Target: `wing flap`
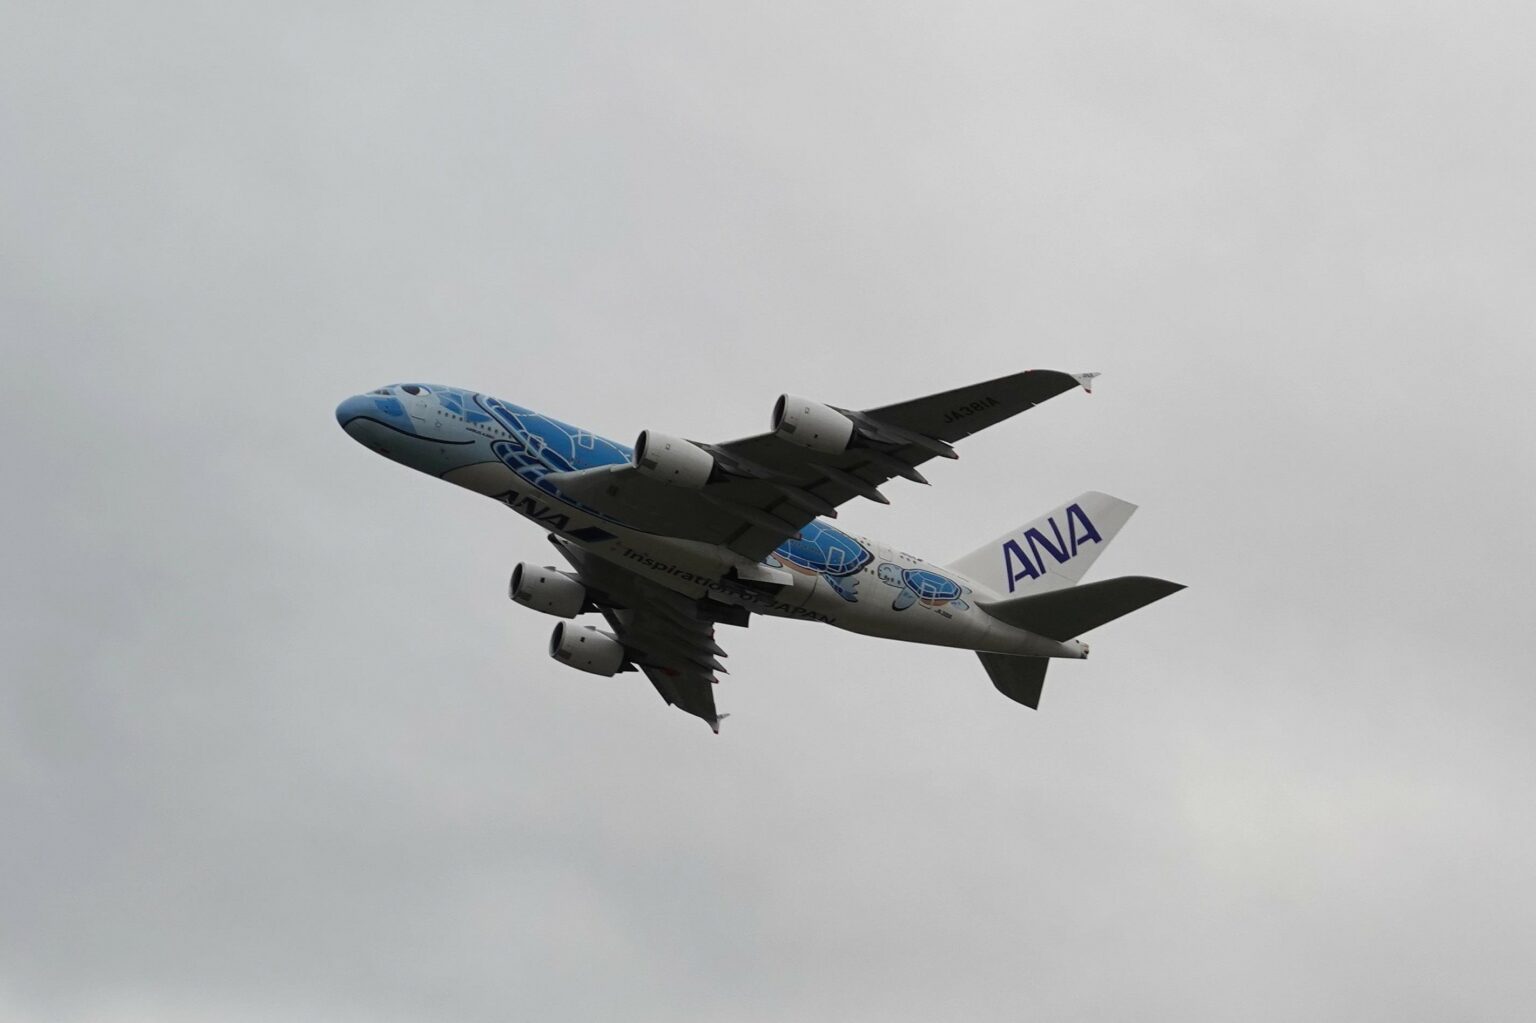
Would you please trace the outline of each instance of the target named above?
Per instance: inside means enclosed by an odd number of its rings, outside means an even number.
[[[714,696],[716,673],[725,671],[717,659],[726,655],[714,638],[714,622],[700,615],[690,600],[561,540],[554,543],[590,590],[603,615],[635,665],[644,673],[665,702],[705,721],[717,732],[722,715],[717,712]]]

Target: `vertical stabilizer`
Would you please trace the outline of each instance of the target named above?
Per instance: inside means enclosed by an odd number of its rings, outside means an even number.
[[[1134,512],[1136,506],[1101,492],[1087,492],[1041,517],[1006,534],[952,563],[951,567],[1003,597],[1040,593],[1075,585]]]

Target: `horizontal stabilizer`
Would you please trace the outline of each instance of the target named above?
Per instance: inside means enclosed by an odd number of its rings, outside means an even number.
[[[1005,696],[1032,709],[1038,709],[1049,659],[1042,657],[1017,656],[983,652],[977,654],[996,688]]]
[[[979,600],[979,606],[987,613],[1008,624],[1054,640],[1065,641],[1183,589],[1184,585],[1150,577],[1128,576],[1073,587],[990,602]]]

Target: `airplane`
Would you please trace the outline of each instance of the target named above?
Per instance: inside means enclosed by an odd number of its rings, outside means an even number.
[[[500,502],[542,527],[571,570],[523,562],[511,571],[511,600],[557,618],[547,650],[561,664],[602,677],[639,669],[666,702],[720,729],[713,689],[724,670],[716,625],[746,627],[753,614],[817,622],[864,635],[976,651],[995,688],[1016,702],[1038,710],[1049,660],[1087,658],[1082,634],[1184,588],[1180,584],[1139,575],[1081,584],[1085,573],[1136,507],[1103,493],[1087,492],[943,566],[833,526],[839,507],[856,497],[889,505],[880,487],[897,478],[928,484],[918,467],[933,458],[957,458],[954,443],[1065,392],[1091,389],[1096,374],[1032,370],[895,404],[855,412],[784,393],[773,406],[770,432],[716,445],[645,429],[629,447],[504,400],[462,388],[414,383],[387,386],[342,400],[335,415],[348,436],[387,458]],[[601,615],[609,629],[573,623],[589,612]]]

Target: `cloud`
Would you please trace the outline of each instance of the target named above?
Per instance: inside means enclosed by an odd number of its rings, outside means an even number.
[[[1530,347],[1528,11],[1348,4],[1290,6],[781,6],[770,12],[614,5],[264,7],[14,6],[1,15],[0,334],[5,343],[9,561],[0,637],[7,664],[0,721],[0,1017],[27,1019],[847,1018],[1402,1017],[1506,1016],[1530,1001],[1530,617],[1536,597],[1523,552],[1536,485],[1524,400],[1536,370]],[[574,677],[543,656],[548,622],[504,602],[505,573],[545,542],[502,509],[368,455],[333,425],[339,398],[388,381],[424,378],[482,388],[626,441],[643,427],[719,440],[760,430],[781,389],[866,407],[1030,366],[1105,371],[1094,396],[1070,395],[979,437],[888,507],[849,507],[843,522],[940,561],[1089,487],[1125,495],[1142,509],[1096,572],[1164,574],[1191,589],[1096,636],[1092,662],[1054,666],[1039,714],[1001,701],[972,657],[766,619],[731,633],[719,739],[632,680]]]

